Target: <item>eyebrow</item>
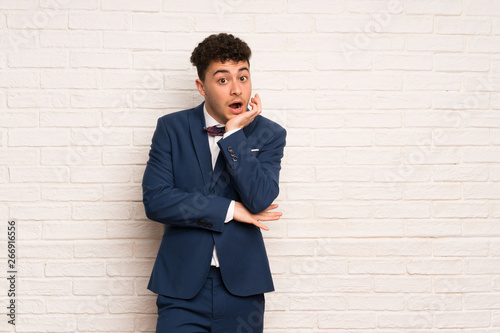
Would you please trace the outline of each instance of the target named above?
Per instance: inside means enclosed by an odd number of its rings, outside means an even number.
[[[213,76],[214,76],[219,73],[231,73],[227,70],[216,70],[218,71],[214,72]],[[245,70],[248,71],[250,70],[246,67],[243,67],[239,69],[238,72],[245,71]]]

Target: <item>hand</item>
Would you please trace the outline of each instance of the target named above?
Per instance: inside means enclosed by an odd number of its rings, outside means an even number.
[[[249,111],[245,111],[229,120],[226,124],[225,131],[228,132],[235,129],[241,129],[245,127],[251,123],[255,118],[258,115],[262,112],[261,99],[257,93],[254,98],[253,96],[249,104],[253,109]]]
[[[266,221],[279,220],[282,214],[281,212],[269,212],[269,210],[277,209],[278,205],[276,204],[271,204],[268,208],[261,212],[256,214],[252,214],[241,202],[235,202],[234,216],[233,217],[235,221],[246,223],[253,224],[258,227],[267,231],[270,229],[260,221]]]

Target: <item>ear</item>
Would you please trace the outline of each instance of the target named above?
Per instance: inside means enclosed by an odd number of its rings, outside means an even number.
[[[206,94],[203,81],[199,80],[201,79],[196,79],[196,85],[198,90],[201,95],[205,96]]]

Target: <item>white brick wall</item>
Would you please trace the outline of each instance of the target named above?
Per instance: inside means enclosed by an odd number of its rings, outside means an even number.
[[[264,234],[278,292],[267,294],[266,333],[333,332],[348,333],[470,333],[500,333],[500,0],[211,0],[0,0],[0,254],[6,274],[6,229],[8,216],[18,219],[18,302],[17,327],[8,326],[5,315],[0,321],[0,332],[154,332],[156,317],[155,296],[145,289],[164,226],[145,219],[140,184],[156,119],[163,114],[197,105],[202,99],[194,87],[195,71],[189,64],[190,51],[209,33],[227,31],[244,38],[253,49],[252,70],[255,91],[262,96],[265,115],[287,127],[288,133],[279,200],[284,215],[281,221],[268,223],[272,230]],[[2,309],[6,306],[7,279],[1,279]]]

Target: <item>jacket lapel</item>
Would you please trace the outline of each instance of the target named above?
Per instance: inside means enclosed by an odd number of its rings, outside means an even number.
[[[202,174],[205,185],[204,187],[206,195],[208,194],[212,180],[212,168],[211,155],[206,132],[203,129],[205,122],[203,114],[203,103],[195,108],[194,112],[190,112],[189,115],[190,132],[192,141],[195,148],[197,158]]]

